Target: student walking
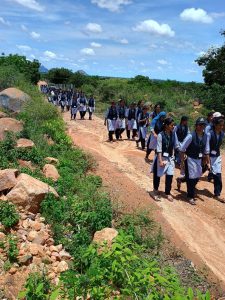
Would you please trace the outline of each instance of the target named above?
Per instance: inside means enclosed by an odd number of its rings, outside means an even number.
[[[72,99],[71,108],[71,121],[72,119],[76,120],[76,116],[78,108],[78,102],[76,94],[74,94]]]
[[[139,115],[138,119],[139,129],[139,138],[136,142],[137,147],[139,147],[139,142],[141,142],[141,146],[143,151],[145,148],[145,141],[147,132],[147,128],[149,124],[149,118],[148,107],[144,105],[142,111]]]
[[[206,121],[202,116],[196,120],[195,129],[192,133],[188,134],[181,145],[179,149],[181,153],[181,164],[185,166],[185,179],[187,186],[187,195],[189,203],[193,205],[196,205],[195,193],[196,189],[196,184],[198,183],[199,179],[202,175],[202,165],[209,160],[208,156],[210,151],[209,146],[209,140],[208,136],[204,131],[206,125]],[[184,163],[184,156],[186,154],[187,157]]]
[[[128,108],[126,112],[127,124],[127,128],[126,132],[127,134],[127,138],[130,139],[130,132],[132,129],[132,139],[135,139],[135,137],[137,133],[137,123],[135,117],[136,110],[135,105],[136,104],[132,103],[129,108]]]
[[[158,190],[160,183],[160,178],[165,174],[165,194],[167,199],[172,202],[173,198],[171,194],[171,189],[174,172],[175,165],[173,156],[175,147],[177,146],[176,143],[175,135],[173,131],[174,127],[174,121],[171,117],[164,119],[163,125],[163,129],[157,136],[157,143],[156,152],[154,160],[151,171],[153,172],[153,185],[154,189],[152,194],[153,198],[157,201],[161,200],[159,191]]]
[[[211,170],[213,178],[214,186],[214,197],[219,201],[225,203],[225,199],[221,198],[222,184],[222,175],[221,177],[222,169],[222,161],[220,152],[220,148],[222,144],[222,141],[224,137],[224,118],[222,117],[218,117],[213,119],[212,127],[210,131],[208,132],[209,138],[210,154],[209,154]]]
[[[80,117],[81,121],[82,120],[86,119],[84,118],[86,113],[87,107],[87,100],[84,93],[82,92],[81,92],[79,97],[78,100],[79,107]]]
[[[116,107],[116,103],[114,101],[110,104],[112,105],[107,109],[105,116],[105,120],[104,123],[105,127],[107,124],[108,132],[109,142],[113,142],[113,134],[115,133],[116,127],[117,122],[118,114]]]
[[[117,109],[118,117],[116,127],[116,138],[118,141],[121,137],[122,140],[122,134],[125,130],[126,126],[125,119],[126,109],[125,105],[124,100],[120,100],[119,103],[119,105]]]
[[[92,120],[92,116],[94,111],[95,111],[95,100],[92,94],[91,96],[88,100],[88,108],[89,116],[89,120]]]

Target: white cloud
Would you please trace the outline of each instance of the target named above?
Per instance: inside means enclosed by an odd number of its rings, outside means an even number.
[[[205,55],[207,53],[205,51],[201,51],[197,53],[196,54],[196,55],[201,56]]]
[[[10,24],[11,23],[7,21],[2,17],[0,17],[0,23],[4,25],[9,26]]]
[[[101,48],[102,46],[100,43],[92,42],[90,45],[95,48]]]
[[[84,58],[80,58],[82,59],[78,59],[78,63],[79,61],[81,63],[86,61],[86,59]]]
[[[82,54],[86,55],[91,56],[95,55],[95,53],[93,49],[89,48],[84,48],[80,50],[81,54]]]
[[[158,48],[159,47],[155,44],[151,44],[150,43],[149,48],[154,49]]]
[[[112,12],[115,12],[119,11],[121,6],[129,4],[133,2],[129,0],[91,0],[92,3],[95,4],[101,8],[103,8],[107,9]]]
[[[57,56],[55,53],[47,50],[44,52],[44,56],[50,59],[55,59]]]
[[[30,33],[30,36],[34,39],[39,39],[40,38],[40,34],[33,31]]]
[[[45,8],[43,8],[45,7],[41,5],[35,0],[12,0],[15,2],[27,8],[35,10],[41,12],[43,12]]]
[[[33,49],[29,46],[25,45],[16,45],[17,48],[23,51],[30,51]]]
[[[197,70],[191,69],[187,69],[184,71],[190,74],[196,74],[199,72]]]
[[[102,32],[102,28],[101,25],[100,25],[96,23],[89,23],[86,25],[86,29],[88,32],[95,33],[100,33]]]
[[[158,63],[162,65],[167,65],[169,63],[167,61],[163,59],[161,59],[157,60]]]
[[[120,40],[120,43],[123,44],[128,44],[130,42],[126,39],[124,38]]]
[[[184,21],[200,22],[203,23],[211,23],[213,22],[213,18],[204,10],[200,8],[197,9],[193,8],[187,8],[189,9],[184,9],[182,13],[180,14],[180,18]]]
[[[173,37],[175,34],[175,33],[170,27],[168,24],[159,24],[159,23],[155,21],[150,19],[151,20],[146,20],[139,23],[133,30],[139,32],[143,32],[152,33],[158,35]]]
[[[218,13],[214,12],[215,13],[210,13],[210,16],[213,18],[217,18],[224,17],[225,16],[225,12]]]
[[[23,31],[28,31],[28,28],[24,25],[22,23],[21,28]]]
[[[35,59],[36,58],[35,55],[31,54],[30,57],[31,59]]]

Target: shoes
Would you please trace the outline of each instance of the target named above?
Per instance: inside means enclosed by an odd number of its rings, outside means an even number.
[[[173,195],[166,195],[167,200],[171,202],[175,201],[174,200],[172,196]]]
[[[151,193],[150,191],[150,196],[156,201],[158,202],[162,200],[161,199],[160,192],[155,190],[154,189]]]
[[[138,149],[139,145],[139,142],[137,140],[136,142],[136,146]]]
[[[196,202],[194,198],[190,198],[192,199],[189,199],[189,203],[192,205],[196,205]]]
[[[225,203],[225,199],[220,196],[214,196],[214,200],[215,199],[220,202],[223,203]]]

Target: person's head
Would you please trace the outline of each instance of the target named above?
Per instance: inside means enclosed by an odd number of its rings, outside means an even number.
[[[181,125],[187,126],[188,122],[188,117],[186,116],[182,116],[180,122]]]
[[[174,122],[173,118],[169,117],[168,117],[164,119],[163,124],[163,130],[168,132],[172,132],[174,128]]]
[[[207,121],[210,123],[212,121],[214,112],[209,112],[207,115]]]
[[[155,111],[158,115],[161,110],[161,106],[158,102],[156,105],[155,103],[154,109],[154,113]]]
[[[111,101],[111,106],[113,107],[117,106],[116,105],[115,101]]]
[[[196,132],[201,133],[203,132],[205,128],[207,123],[205,119],[203,117],[199,117],[196,121],[195,124],[195,128]]]
[[[213,126],[216,131],[219,132],[223,131],[224,127],[224,118],[222,117],[217,117],[213,119]]]
[[[144,105],[142,108],[142,109],[145,114],[148,110],[148,106]]]
[[[144,101],[143,100],[139,100],[138,102],[138,106],[141,107],[143,107],[144,103]]]

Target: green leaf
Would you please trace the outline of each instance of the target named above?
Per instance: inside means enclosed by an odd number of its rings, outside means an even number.
[[[18,295],[18,299],[24,299],[25,298],[27,294],[27,290],[23,291],[20,291]]]
[[[36,293],[39,293],[43,288],[44,285],[45,284],[41,283],[37,286],[36,291]]]
[[[189,300],[192,300],[194,297],[194,293],[192,289],[193,288],[188,288],[188,294]]]
[[[58,296],[60,292],[60,289],[56,289],[51,295],[49,300],[55,300]]]

